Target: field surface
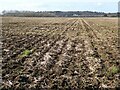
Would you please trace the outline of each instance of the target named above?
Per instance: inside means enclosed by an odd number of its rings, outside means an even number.
[[[3,31],[3,51],[2,72],[2,76],[3,82],[1,88],[6,89],[25,89],[30,88],[28,89],[39,88],[70,88],[68,89],[77,88],[111,88],[120,87],[120,57],[118,48],[118,35],[117,18],[40,18],[8,17],[3,17],[3,23],[2,27]]]

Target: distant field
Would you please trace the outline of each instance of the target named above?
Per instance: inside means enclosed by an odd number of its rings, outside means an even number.
[[[118,49],[118,22],[117,18],[37,18],[15,17],[4,17],[2,26],[3,30],[3,55],[2,70],[3,84],[2,88],[6,89],[35,88],[73,88],[111,88],[120,87],[120,57]]]

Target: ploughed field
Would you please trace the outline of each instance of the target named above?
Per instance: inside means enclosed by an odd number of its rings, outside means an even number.
[[[2,27],[3,31],[3,50],[2,73],[2,77],[3,83],[1,89],[25,89],[30,88],[28,89],[39,88],[70,88],[68,89],[77,88],[111,88],[120,87],[120,57],[118,48],[118,39],[117,18],[35,18],[13,17],[3,17],[3,23]]]

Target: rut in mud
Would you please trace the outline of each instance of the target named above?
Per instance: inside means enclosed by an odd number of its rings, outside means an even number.
[[[118,49],[115,44],[110,42],[103,36],[101,32],[90,25],[87,20],[79,18],[69,19],[55,21],[52,23],[48,22],[48,23],[35,22],[35,24],[29,22],[29,20],[20,22],[21,21],[15,21],[10,19],[8,22],[6,20],[3,24],[3,50],[2,73],[2,77],[3,81],[2,86],[3,89],[10,89],[31,88],[29,89],[36,88],[73,88],[111,88],[120,87],[120,74],[119,70],[120,66],[120,58]]]

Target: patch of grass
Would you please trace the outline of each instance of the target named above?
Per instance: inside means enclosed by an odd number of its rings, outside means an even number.
[[[119,68],[116,66],[112,66],[108,69],[107,74],[107,76],[110,76],[115,74],[119,72]]]
[[[22,53],[21,57],[25,57],[29,55],[31,52],[30,50],[26,50]]]

